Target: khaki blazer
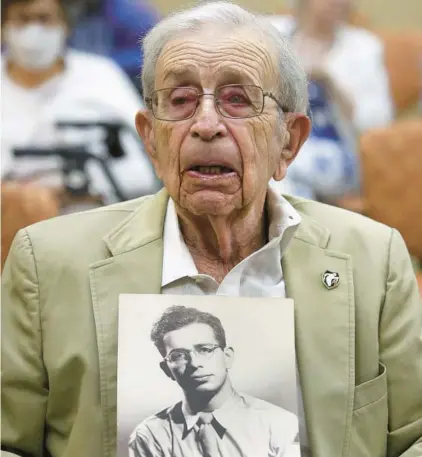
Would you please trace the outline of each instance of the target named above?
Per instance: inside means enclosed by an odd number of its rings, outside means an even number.
[[[164,189],[156,195],[82,213],[45,221],[20,231],[14,241],[3,275],[2,338],[2,456],[22,455],[34,457],[116,457],[116,373],[118,297],[120,293],[160,293],[163,250],[163,227],[168,195]],[[297,356],[309,439],[315,457],[422,457],[422,307],[412,266],[402,238],[396,231],[358,215],[317,203],[288,197],[302,217],[302,222],[282,260],[287,293],[295,302]],[[339,273],[341,282],[337,288],[328,291],[320,277],[327,269]]]

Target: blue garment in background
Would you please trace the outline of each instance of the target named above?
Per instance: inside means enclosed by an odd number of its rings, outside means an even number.
[[[302,147],[294,162],[289,166],[286,177],[283,181],[284,192],[310,199],[330,200],[339,197],[350,191],[358,189],[359,175],[359,165],[354,143],[354,139],[351,135],[352,130],[350,125],[345,125],[337,109],[331,102],[324,86],[312,80],[309,85],[310,111],[309,115],[313,122],[312,130],[308,139]]]
[[[123,68],[133,81],[140,75],[143,59],[143,53],[138,41],[159,21],[159,13],[142,0],[103,0],[101,9],[98,14],[79,19],[75,26],[69,43],[73,48],[110,57]]]
[[[345,187],[354,179],[357,164],[356,153],[350,149],[350,145],[343,139],[334,119],[334,113],[328,97],[327,90],[320,84],[314,81],[310,81],[309,88],[309,93],[310,107],[313,125],[310,137],[310,142],[314,139],[319,139],[328,140],[337,144],[340,151],[340,155],[337,159],[342,163],[341,167],[344,173]],[[322,175],[330,171],[330,165],[327,161],[326,157],[323,156],[319,157],[315,157],[315,164],[316,168]]]

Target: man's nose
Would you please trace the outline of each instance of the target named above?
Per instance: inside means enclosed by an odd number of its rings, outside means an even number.
[[[189,365],[193,368],[197,368],[201,366],[202,366],[201,357],[196,354],[193,352],[191,352],[189,356]]]
[[[201,98],[200,102],[194,117],[194,122],[191,128],[191,133],[193,137],[200,138],[205,141],[210,141],[216,138],[225,136],[227,132],[225,125],[222,121],[220,113],[216,109],[213,96],[203,95]]]

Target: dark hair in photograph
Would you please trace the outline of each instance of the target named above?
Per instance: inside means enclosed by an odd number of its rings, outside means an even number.
[[[226,338],[224,329],[220,320],[215,316],[209,313],[201,311],[193,307],[177,306],[172,306],[165,310],[165,311],[162,315],[154,324],[151,333],[151,339],[161,354],[165,357],[165,350],[163,340],[165,335],[172,331],[180,329],[191,324],[205,324],[211,326],[218,344],[225,348],[226,344]]]

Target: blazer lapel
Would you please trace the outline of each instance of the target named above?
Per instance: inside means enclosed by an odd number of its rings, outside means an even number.
[[[351,258],[346,254],[325,250],[329,237],[329,232],[316,224],[304,214],[301,225],[284,255],[283,264],[287,295],[295,301],[296,342],[299,374],[304,406],[308,440],[314,457],[347,456],[350,437],[355,375],[354,370],[354,324],[354,300]],[[323,285],[322,274],[327,270],[339,273],[340,279],[339,286],[330,290]]]
[[[104,429],[103,441],[104,445],[103,457],[114,457],[116,449],[117,399],[117,339],[118,317],[118,296],[123,293],[149,294],[160,293],[161,284],[163,249],[162,235],[165,213],[167,205],[167,194],[163,191],[156,196],[148,198],[142,202],[140,208],[108,235],[103,239],[113,256],[90,266],[90,282],[98,345],[101,401]]]
[[[303,395],[308,437],[312,450],[313,457],[346,456],[350,438],[350,427],[353,403],[354,371],[354,310],[353,281],[351,260],[348,255],[325,250],[330,234],[303,214],[302,223],[283,258],[283,266],[287,295],[295,300],[296,340],[299,373]],[[163,249],[163,228],[168,196],[164,189],[155,196],[144,199],[137,210],[103,239],[112,256],[90,266],[90,282],[98,345],[101,400],[104,428],[104,457],[114,457],[116,451],[117,401],[117,356],[118,296],[122,293],[151,294],[160,293],[161,284]],[[324,287],[320,276],[327,270],[337,272],[340,276],[339,286],[331,291]]]

